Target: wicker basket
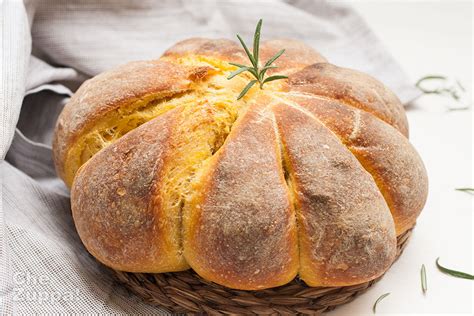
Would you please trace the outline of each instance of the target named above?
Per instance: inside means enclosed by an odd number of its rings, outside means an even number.
[[[332,310],[339,305],[347,303],[353,300],[382,278],[383,276],[362,284],[344,287],[309,287],[303,282],[297,278],[290,283],[280,287],[256,291],[249,291],[235,290],[204,280],[191,270],[182,272],[157,274],[133,273],[114,271],[119,280],[123,283],[133,292],[150,304],[159,306],[175,313],[196,313],[214,315],[239,314],[252,315],[303,314],[318,314]],[[411,234],[412,228],[398,237],[397,259],[401,254]]]

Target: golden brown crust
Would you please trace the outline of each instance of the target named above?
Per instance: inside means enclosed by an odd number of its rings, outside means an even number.
[[[426,201],[428,192],[428,181],[424,164],[414,148],[405,137],[392,127],[376,117],[365,112],[328,99],[308,96],[293,96],[288,98],[303,107],[312,113],[338,136],[364,167],[372,175],[390,207],[395,223],[397,235],[401,234],[414,225]]]
[[[313,64],[327,62],[326,58],[325,58],[309,46],[301,41],[290,39],[276,39],[262,42],[260,49],[260,58],[262,66],[269,59],[279,52],[284,47],[285,51],[272,65],[279,67],[276,69],[269,69],[268,74],[276,73],[288,75],[297,71],[305,67]]]
[[[277,53],[284,47],[286,52],[273,63],[278,69],[270,69],[267,73],[289,74],[302,68],[316,63],[327,62],[324,57],[303,42],[297,40],[287,39],[275,39],[262,42],[260,48],[260,64],[262,65]],[[163,56],[166,58],[176,58],[193,55],[215,57],[224,61],[245,64],[249,64],[248,58],[243,50],[236,42],[226,39],[216,39],[192,38],[179,42],[165,52]]]
[[[300,266],[299,276],[310,286],[345,286],[362,283],[381,275],[391,265],[396,253],[396,237],[392,218],[383,197],[370,176],[351,153],[333,133],[303,109],[285,104],[280,104],[274,107],[286,157],[290,180],[294,191],[299,230]]]
[[[72,207],[77,229],[88,250],[101,261],[117,270],[151,272],[179,271],[189,267],[182,255],[181,218],[183,199],[188,190],[187,180],[196,170],[204,159],[211,157],[213,152],[229,131],[225,128],[231,125],[235,117],[232,108],[205,102],[175,109],[146,123],[118,140],[97,154],[80,169],[72,188]],[[141,251],[148,248],[153,250],[145,256]]]
[[[71,175],[67,175],[68,152],[78,139],[86,131],[90,130],[109,113],[126,107],[142,99],[149,101],[180,93],[190,89],[191,77],[197,69],[187,69],[162,61],[156,60],[154,61],[146,61],[132,62],[101,74],[85,82],[76,92],[65,107],[57,121],[53,143],[53,156],[58,174],[70,185],[72,181]]]
[[[74,181],[71,191],[71,199],[73,215],[77,230],[88,251],[104,264],[115,269],[136,272],[154,272],[177,271],[189,268],[181,254],[179,217],[169,214],[161,206],[159,191],[161,171],[164,167],[167,149],[170,145],[170,138],[180,110],[174,110],[136,129],[123,137],[119,141],[104,149],[83,165]]]
[[[271,112],[265,110],[262,105],[257,105],[248,110],[236,123],[225,144],[213,158],[207,162],[195,184],[193,196],[186,202],[184,219],[184,255],[190,266],[202,276],[207,279],[229,287],[247,290],[262,289],[286,284],[295,277],[298,269],[298,254],[296,236],[295,216],[286,186]]]
[[[164,53],[163,57],[174,57],[174,58],[192,55],[198,55],[215,57],[225,61],[239,63],[247,63],[248,59],[245,54],[245,53],[236,42],[226,39],[191,38],[179,42],[174,45]]]
[[[395,256],[396,236],[413,225],[426,200],[427,190],[426,172],[419,156],[409,143],[406,117],[397,97],[376,80],[364,74],[329,64],[324,57],[299,41],[277,40],[262,42],[260,55],[262,63],[284,47],[286,52],[276,63],[279,67],[276,72],[290,75],[289,80],[268,83],[262,91],[256,85],[239,102],[235,99],[250,77],[242,75],[230,81],[225,78],[236,68],[227,62],[248,63],[243,50],[233,41],[201,39],[185,40],[170,48],[160,60],[132,63],[93,78],[82,86],[64,109],[55,131],[54,156],[59,175],[72,186],[71,203],[77,230],[87,249],[103,263],[115,269],[136,272],[163,272],[184,270],[190,266],[206,279],[234,288],[250,290],[279,286],[288,282],[298,274],[310,286],[336,286],[356,284],[376,278],[386,270]]]
[[[289,79],[289,90],[314,94],[334,99],[371,113],[398,129],[404,135],[408,138],[408,122],[402,105],[397,96],[376,79],[364,73],[354,70],[340,67],[327,63],[319,63],[307,67],[291,75]]]

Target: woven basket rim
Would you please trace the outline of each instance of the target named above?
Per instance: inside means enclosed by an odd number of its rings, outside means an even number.
[[[239,314],[252,315],[303,314],[319,314],[332,310],[338,306],[348,303],[364,292],[381,279],[383,275],[373,280],[357,285],[338,287],[309,287],[297,277],[292,282],[279,287],[255,291],[235,290],[204,280],[191,269],[180,272],[153,274],[147,273],[134,273],[112,270],[117,279],[130,291],[143,299],[147,303],[175,313],[194,313],[216,315]],[[397,237],[397,253],[394,262],[400,257],[412,233],[413,227]]]

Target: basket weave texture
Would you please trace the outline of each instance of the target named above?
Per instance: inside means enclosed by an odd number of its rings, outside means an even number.
[[[113,271],[119,280],[131,291],[142,298],[148,303],[168,310],[174,313],[181,313],[219,315],[237,314],[242,315],[260,315],[303,314],[316,315],[332,310],[338,306],[349,302],[353,300],[381,279],[383,275],[371,281],[357,285],[342,287],[310,287],[296,277],[292,282],[280,287],[256,291],[249,291],[235,290],[204,280],[191,269],[183,272],[154,274]],[[412,228],[397,238],[397,260],[403,251],[412,232]]]

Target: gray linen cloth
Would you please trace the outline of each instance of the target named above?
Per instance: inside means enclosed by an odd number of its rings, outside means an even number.
[[[111,274],[88,254],[77,236],[71,216],[68,190],[55,173],[51,156],[51,139],[56,118],[72,93],[86,79],[112,67],[133,60],[158,58],[167,47],[180,40],[190,37],[234,38],[237,32],[250,41],[257,19],[263,18],[263,39],[282,37],[301,39],[318,50],[332,62],[338,65],[362,70],[380,79],[397,93],[404,103],[420,94],[409,83],[404,73],[357,13],[346,4],[311,0],[249,1],[99,1],[77,0],[21,1],[5,0],[1,2],[1,29],[0,158],[1,185],[0,216],[0,314],[41,313],[98,313],[139,314],[164,313],[163,310],[145,304],[118,284]]]

